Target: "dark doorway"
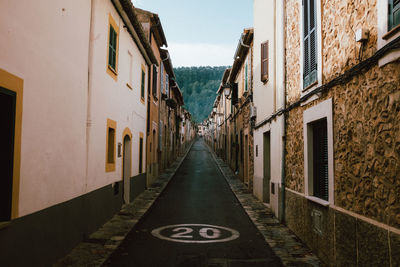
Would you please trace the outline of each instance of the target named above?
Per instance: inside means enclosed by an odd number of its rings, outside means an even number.
[[[16,93],[7,89],[0,87],[0,124],[2,129],[0,136],[0,168],[1,172],[0,185],[0,221],[9,221],[11,218],[12,194],[13,178],[14,152],[15,119],[16,101]]]
[[[126,203],[130,203],[130,188],[131,168],[131,139],[127,134],[124,138],[123,162],[123,172],[124,192],[123,196],[125,204]]]
[[[270,203],[270,190],[271,170],[271,149],[270,132],[268,131],[263,134],[263,156],[264,166],[263,171],[264,169],[263,190],[263,202],[268,203]]]

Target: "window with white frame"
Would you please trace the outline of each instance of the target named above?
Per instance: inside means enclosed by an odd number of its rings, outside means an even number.
[[[314,83],[318,80],[318,71],[317,67],[318,55],[318,51],[317,42],[318,44],[317,35],[317,5],[316,0],[303,0],[303,88],[306,88]]]
[[[165,93],[164,88],[164,75],[163,77],[164,71],[164,67],[162,62],[161,61],[160,68],[160,90],[162,90],[162,93]]]
[[[388,11],[389,9],[388,16],[388,29],[389,31],[400,25],[400,0],[389,0],[389,4]]]
[[[130,89],[132,89],[133,83],[133,57],[132,53],[128,50],[129,67],[129,75],[127,85]]]
[[[333,204],[333,182],[334,178],[333,167],[333,141],[332,118],[332,99],[328,99],[304,111],[303,116],[304,144],[304,154],[305,162],[304,166],[305,170],[305,189],[306,197],[323,205]]]
[[[169,96],[169,76],[167,73],[166,75],[165,88],[165,92],[167,96],[168,98]]]
[[[244,91],[247,92],[248,90],[248,81],[249,83],[248,74],[248,62],[246,59],[245,66],[245,80]]]

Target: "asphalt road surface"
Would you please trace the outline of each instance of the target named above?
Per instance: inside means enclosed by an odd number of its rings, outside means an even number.
[[[249,218],[232,192],[202,139],[198,139],[192,147],[188,155],[166,188],[149,211],[127,236],[120,246],[105,263],[104,266],[168,266],[191,267],[203,266],[216,267],[240,267],[282,266],[280,259],[275,255]]]

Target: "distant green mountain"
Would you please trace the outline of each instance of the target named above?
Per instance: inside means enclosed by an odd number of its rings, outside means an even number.
[[[183,94],[186,109],[189,110],[196,122],[201,122],[210,114],[216,95],[216,91],[218,90],[224,71],[229,66],[223,66],[213,67],[207,66],[205,67],[179,67],[174,69],[178,84]]]

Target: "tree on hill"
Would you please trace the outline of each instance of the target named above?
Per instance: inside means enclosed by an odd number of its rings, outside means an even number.
[[[184,99],[186,109],[188,109],[196,122],[201,122],[210,114],[223,74],[225,70],[229,66],[222,66],[214,67],[206,66],[204,67],[179,67],[174,69],[175,74],[179,87],[181,88]]]

